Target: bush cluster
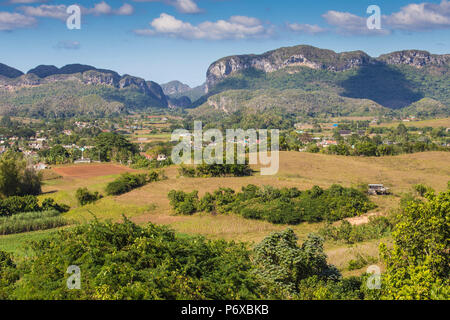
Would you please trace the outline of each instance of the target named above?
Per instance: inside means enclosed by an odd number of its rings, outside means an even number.
[[[180,176],[189,177],[222,177],[231,176],[235,177],[252,176],[253,172],[249,165],[245,164],[202,164],[195,167],[187,167],[182,165],[179,169]]]
[[[369,217],[369,223],[360,225],[351,225],[348,221],[344,220],[339,226],[334,226],[330,224],[319,230],[319,232],[326,240],[342,241],[351,244],[368,240],[381,238],[389,235],[395,225],[386,217]]]
[[[78,188],[76,192],[76,197],[80,205],[83,206],[87,204],[93,203],[102,198],[103,196],[101,195],[97,192],[91,192],[86,188]]]
[[[119,195],[124,194],[132,190],[143,186],[149,183],[161,180],[161,174],[152,170],[149,174],[135,174],[125,173],[115,180],[111,182],[107,185],[105,190],[108,195]]]
[[[314,299],[326,298],[335,299],[349,299],[364,298],[363,278],[342,279],[336,268],[328,263],[324,252],[322,238],[312,234],[299,246],[297,237],[291,229],[271,234],[252,250],[246,244],[221,240],[209,240],[198,236],[178,235],[166,227],[153,225],[139,226],[125,219],[123,223],[116,223],[95,221],[51,234],[48,238],[30,243],[30,259],[19,259],[16,264],[9,254],[0,251],[0,299],[29,299],[146,300],[207,300]],[[81,290],[66,290],[67,267],[72,264],[79,266],[83,273]]]
[[[296,188],[288,188],[278,189],[270,186],[260,187],[249,185],[242,188],[241,192],[237,193],[233,190],[228,188],[221,188],[212,193],[206,193],[200,200],[197,191],[190,193],[172,190],[169,194],[170,204],[177,214],[191,214],[202,211],[206,212],[229,213],[239,214],[246,218],[264,220],[277,224],[289,224],[294,225],[303,222],[316,222],[324,220],[334,221],[364,213],[375,207],[364,193],[353,188],[345,188],[339,185],[334,185],[326,190],[316,186],[309,190],[301,191]]]
[[[54,199],[48,198],[44,199],[40,206],[37,196],[27,195],[29,196],[14,196],[3,199],[0,200],[0,217],[5,216],[10,216],[18,213],[27,212],[39,211],[56,210],[60,212],[65,212],[69,210],[69,207],[65,205],[56,203]]]

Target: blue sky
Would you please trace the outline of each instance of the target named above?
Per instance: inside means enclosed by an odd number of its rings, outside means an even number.
[[[307,44],[336,51],[362,50],[373,56],[402,49],[419,49],[437,53],[450,53],[450,1],[362,0],[186,0],[69,0],[0,0],[0,39],[1,49],[0,62],[19,69],[25,72],[40,64],[51,64],[59,67],[71,63],[81,63],[114,70],[122,74],[130,74],[161,83],[176,79],[193,86],[204,82],[207,68],[214,61],[222,57],[235,54],[260,53],[280,47],[301,44]],[[76,3],[82,10],[81,30],[69,30],[66,26],[66,7]],[[382,16],[382,30],[369,30],[365,23],[369,16],[366,12],[368,5],[379,5]]]

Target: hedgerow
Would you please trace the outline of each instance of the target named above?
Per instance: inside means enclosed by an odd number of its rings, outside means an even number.
[[[119,195],[124,194],[132,190],[143,186],[149,183],[161,180],[162,178],[161,174],[155,171],[151,171],[147,174],[135,174],[125,173],[115,180],[107,185],[105,190],[108,195]]]
[[[260,187],[249,185],[242,188],[241,192],[237,193],[233,190],[228,188],[221,188],[212,193],[206,193],[203,198],[199,199],[197,190],[189,194],[182,191],[172,190],[169,194],[170,203],[176,214],[191,214],[202,211],[206,212],[229,213],[235,213],[249,219],[265,220],[275,224],[287,224],[294,225],[302,222],[335,221],[362,214],[376,207],[363,192],[353,188],[345,188],[339,185],[334,185],[326,190],[316,186],[309,190],[301,191],[295,188],[288,188],[278,189],[270,186]]]
[[[19,213],[26,212],[41,211],[45,211],[54,209],[60,212],[65,212],[69,210],[69,207],[65,205],[56,203],[54,199],[48,198],[44,199],[41,205],[39,205],[38,197],[31,195],[26,196],[14,196],[3,199],[0,199],[0,217],[5,216],[10,216]]]

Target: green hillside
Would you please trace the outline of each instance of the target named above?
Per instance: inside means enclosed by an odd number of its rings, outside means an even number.
[[[281,126],[282,127],[289,127],[302,117],[327,117],[350,116],[363,116],[369,114],[381,116],[392,111],[370,100],[364,99],[357,99],[342,97],[331,90],[306,91],[301,89],[289,89],[285,90],[275,89],[262,89],[260,90],[229,90],[209,97],[207,101],[196,109],[191,110],[191,115],[201,119],[210,125],[214,123],[227,122],[231,125],[238,123],[245,128],[264,128]]]
[[[57,81],[33,87],[24,87],[15,91],[11,92],[4,90],[0,92],[0,108],[2,112],[17,116],[48,117],[69,117],[82,114],[96,116],[103,116],[115,113],[120,113],[128,111],[135,111],[142,110],[146,108],[160,108],[165,107],[161,101],[150,95],[145,94],[141,92],[136,88],[130,87],[119,89],[111,86],[100,84],[96,85],[88,84],[84,84],[78,81]]]
[[[448,106],[450,105],[450,92],[447,87],[450,82],[450,73],[440,74],[433,74],[425,72],[418,72],[415,67],[403,66],[373,65],[375,66],[364,66],[341,72],[336,72],[325,70],[318,70],[306,67],[291,67],[270,73],[254,69],[248,69],[228,77],[216,85],[208,94],[211,95],[228,90],[245,89],[253,90],[264,89],[301,89],[307,91],[332,91],[344,97],[366,99],[372,100],[383,106],[394,109],[399,109],[407,106],[425,97],[434,99]]]

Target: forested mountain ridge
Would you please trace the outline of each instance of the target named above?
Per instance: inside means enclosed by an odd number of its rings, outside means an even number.
[[[362,51],[357,51],[338,53],[331,50],[321,49],[305,45],[290,47],[286,47],[267,52],[260,55],[236,55],[223,58],[211,64],[207,72],[207,90],[209,90],[222,80],[240,71],[251,69],[263,71],[267,73],[277,71],[288,67],[303,66],[318,70],[337,71],[345,71],[356,67],[374,65],[382,63],[389,65],[408,65],[418,67],[437,66],[447,68],[450,66],[450,55],[433,55],[426,51],[410,50],[395,52],[383,55],[378,58],[373,58]]]
[[[10,71],[16,69],[3,67],[0,71],[4,70],[0,75],[0,112],[15,115],[67,117],[79,114],[106,115],[106,114],[142,110],[148,108],[167,108],[169,103],[161,87],[155,82],[145,80],[141,78],[128,75],[121,76],[115,71],[100,69],[91,66],[76,64],[71,64],[60,68],[42,65],[30,70],[26,75]],[[6,74],[12,76],[7,78]]]
[[[216,102],[223,101],[223,93],[232,90],[247,90],[261,92],[263,96],[258,103],[268,103],[267,90],[298,90],[299,101],[292,100],[292,92],[287,92],[288,99],[282,94],[277,94],[269,99],[271,105],[276,105],[283,110],[293,110],[292,103],[300,114],[326,114],[330,112],[329,108],[341,98],[360,99],[364,101],[372,101],[375,108],[355,108],[358,104],[350,106],[347,101],[338,104],[339,108],[333,113],[343,115],[360,114],[362,110],[369,110],[365,115],[376,115],[384,108],[386,113],[392,110],[400,112],[404,110],[416,115],[427,117],[450,116],[450,55],[437,55],[418,50],[409,50],[394,52],[374,58],[361,51],[339,53],[310,46],[301,45],[270,51],[260,55],[244,55],[225,57],[211,64],[207,72],[207,94],[193,104],[194,108],[202,105],[202,111],[209,105],[212,109],[224,111],[224,105]],[[309,93],[308,101],[316,100],[315,111],[311,113],[310,102],[304,103],[304,91]],[[243,101],[238,100],[233,103],[239,106]],[[323,98],[326,96],[332,97],[330,102]],[[218,94],[222,96],[210,99]]]

